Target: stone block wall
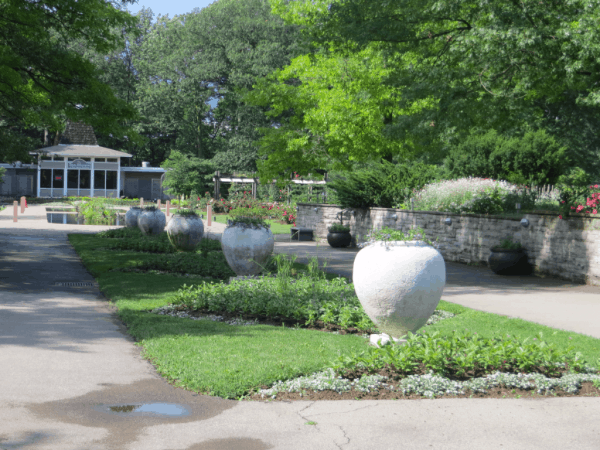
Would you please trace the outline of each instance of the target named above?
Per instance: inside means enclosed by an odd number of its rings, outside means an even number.
[[[413,227],[423,227],[428,239],[438,242],[440,251],[446,260],[467,263],[487,264],[491,248],[508,237],[520,242],[527,251],[529,260],[537,274],[554,276],[578,282],[600,285],[600,217],[571,217],[562,221],[556,214],[525,214],[518,218],[503,218],[480,215],[465,215],[436,212],[412,211],[383,208],[370,208],[343,212],[343,223],[350,226],[353,239],[353,246],[367,240],[366,236],[370,230],[386,227],[406,231]],[[342,210],[339,206],[311,203],[299,203],[296,224],[300,227],[312,229],[316,240],[326,242],[327,228],[340,219],[336,217]],[[523,217],[529,219],[529,227],[523,227],[520,222]],[[446,224],[447,217],[452,220],[451,225]]]

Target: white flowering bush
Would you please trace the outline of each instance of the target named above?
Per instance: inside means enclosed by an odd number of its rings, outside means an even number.
[[[446,180],[429,184],[415,194],[414,199],[414,206],[416,210],[453,212],[458,213],[470,212],[481,213],[493,213],[502,212],[508,196],[516,196],[520,194],[519,186],[503,181],[499,181],[490,179],[469,177],[453,180]]]
[[[560,202],[560,192],[556,189],[549,191],[540,192],[527,186],[520,186],[503,181],[484,178],[471,177],[452,180],[446,180],[429,184],[414,194],[414,210],[429,211],[440,211],[456,213],[496,214],[515,210],[517,203],[521,204],[521,210],[527,210],[541,209],[548,210],[557,210]]]

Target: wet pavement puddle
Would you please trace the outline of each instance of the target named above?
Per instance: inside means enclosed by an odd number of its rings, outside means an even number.
[[[181,404],[167,403],[146,403],[144,404],[97,405],[93,408],[97,411],[113,414],[132,416],[146,416],[169,417],[182,417],[190,415],[190,410]]]

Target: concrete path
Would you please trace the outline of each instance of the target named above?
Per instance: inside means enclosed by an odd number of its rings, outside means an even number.
[[[144,359],[110,304],[102,295],[67,241],[67,233],[94,232],[111,227],[48,224],[40,220],[22,219],[15,224],[8,220],[0,220],[0,387],[0,449],[104,450],[295,449],[375,449],[598,449],[600,440],[600,398],[551,398],[539,400],[485,400],[467,399],[392,401],[293,402],[238,402],[197,395],[171,386],[158,375],[151,363]],[[123,416],[109,412],[105,405],[127,405],[141,403],[176,403],[186,407],[189,414],[183,417]],[[89,287],[56,286],[57,281],[91,283]],[[278,251],[285,248],[286,242],[277,242]]]

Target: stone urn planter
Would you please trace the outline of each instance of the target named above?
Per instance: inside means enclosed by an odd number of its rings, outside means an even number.
[[[381,331],[395,338],[399,338],[424,326],[439,303],[446,280],[446,272],[444,259],[436,249],[422,241],[395,241],[389,242],[377,241],[368,245],[357,254],[353,268],[353,281],[356,293],[366,313]]]
[[[351,242],[352,238],[350,232],[350,228],[344,226],[340,224],[335,224],[328,228],[327,240],[328,244],[332,247],[336,248],[347,247]]]
[[[138,215],[138,226],[144,235],[157,235],[163,232],[165,228],[166,222],[166,218],[165,214],[161,211],[154,207],[148,207],[142,211],[142,213]]]
[[[340,248],[347,247],[351,244],[352,238],[350,232],[328,232],[327,237],[327,241],[330,246],[336,248]]]
[[[257,275],[261,272],[274,248],[274,238],[270,228],[262,226],[238,222],[234,222],[227,226],[223,233],[221,241],[223,252],[228,264],[235,273],[239,276]]]
[[[137,227],[138,225],[138,217],[143,211],[142,207],[135,206],[131,208],[130,208],[125,215],[125,223],[127,227]]]
[[[166,227],[167,234],[170,242],[177,250],[184,251],[194,251],[198,244],[200,243],[204,233],[204,226],[200,217],[195,214],[175,214],[170,219]]]
[[[513,249],[498,247],[491,247],[491,253],[488,259],[488,264],[493,272],[500,275],[527,275],[531,273],[531,267],[528,262],[527,254],[523,248],[513,248]]]

